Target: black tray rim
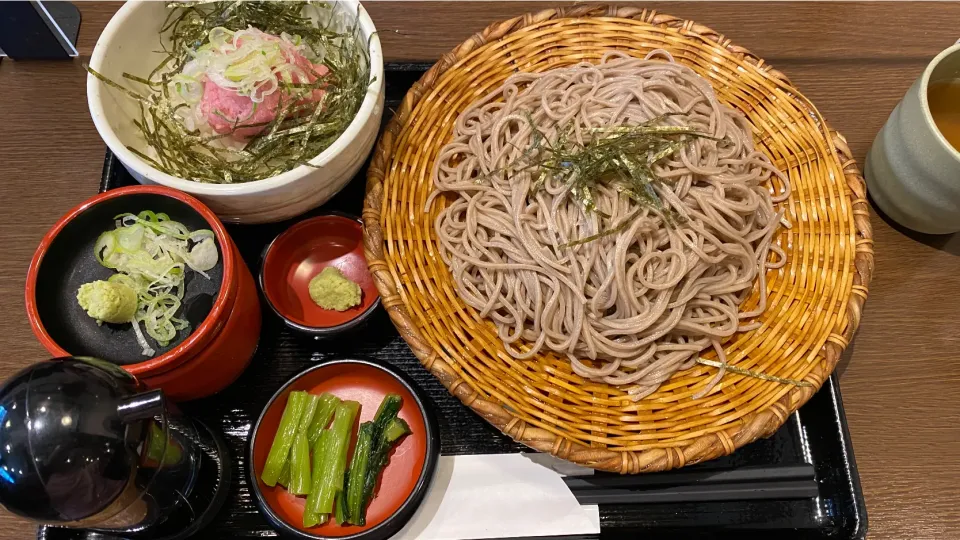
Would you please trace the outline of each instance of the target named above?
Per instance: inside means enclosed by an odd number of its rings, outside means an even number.
[[[836,369],[824,383],[818,393],[828,393],[827,397],[830,401],[831,415],[838,426],[838,436],[843,456],[843,461],[847,464],[846,477],[853,504],[853,512],[846,517],[852,522],[851,526],[845,528],[848,535],[843,537],[853,540],[864,540],[868,535],[868,514],[857,465],[841,393],[838,374]],[[106,149],[103,169],[98,191],[103,192],[120,186],[114,184],[118,173],[123,167],[109,149]],[[410,61],[406,62],[385,62],[385,75],[401,72],[424,72],[434,65],[432,61]],[[599,538],[595,536],[582,536],[573,536],[549,537],[566,539],[579,538]],[[600,537],[606,537],[602,527]],[[547,537],[528,537],[529,540]],[[684,531],[678,529],[677,533],[683,535]],[[663,532],[671,532],[666,529],[659,529]]]

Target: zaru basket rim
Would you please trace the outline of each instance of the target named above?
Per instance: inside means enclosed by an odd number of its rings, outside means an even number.
[[[539,11],[492,24],[445,55],[411,88],[378,142],[369,168],[363,214],[365,255],[390,318],[421,363],[457,398],[507,435],[532,448],[595,469],[624,473],[663,471],[723,456],[761,437],[770,436],[817,391],[832,371],[857,329],[874,267],[873,244],[865,184],[844,137],[828,128],[814,106],[796,90],[784,75],[721,34],[694,22],[640,8],[596,5],[582,5]],[[846,253],[834,281],[845,280],[830,309],[836,309],[836,319],[819,347],[812,345],[801,378],[812,386],[778,385],[759,406],[741,414],[730,414],[730,407],[721,411],[716,399],[701,406],[712,419],[709,425],[676,422],[677,436],[668,441],[642,445],[639,449],[608,444],[603,437],[573,437],[549,419],[562,424],[572,411],[564,411],[563,386],[544,409],[552,412],[533,420],[498,402],[488,385],[483,392],[471,385],[476,370],[453,366],[430,342],[436,336],[423,330],[407,302],[423,283],[388,261],[390,231],[384,232],[388,212],[402,223],[417,220],[412,210],[406,213],[395,198],[405,195],[395,186],[384,187],[388,175],[408,170],[394,159],[419,104],[436,89],[449,69],[468,59],[472,61],[507,40],[517,39],[525,30],[542,40],[550,25],[581,24],[588,22],[605,25],[608,30],[620,25],[642,26],[642,31],[683,42],[683,47],[694,47],[721,56],[740,73],[778,91],[770,100],[787,99],[813,117],[815,143],[830,170],[825,174],[826,190],[841,195],[836,208],[819,200],[827,216],[839,221],[840,235],[833,228],[819,236],[828,236],[833,248]],[[581,416],[587,407],[607,406],[612,401],[595,396],[592,401],[584,401],[580,395],[577,401]],[[524,387],[518,393],[525,404],[544,395]],[[829,265],[829,254],[822,268],[805,268],[805,272],[822,272]],[[776,343],[774,348],[786,350],[795,344]],[[635,424],[630,434],[635,437],[643,429]],[[816,311],[808,299],[805,311]],[[776,384],[753,379],[749,381],[772,385]],[[804,243],[799,235],[790,241]],[[408,255],[401,246],[399,258]],[[799,163],[795,166],[811,168],[810,164]],[[689,407],[682,419],[690,419]]]

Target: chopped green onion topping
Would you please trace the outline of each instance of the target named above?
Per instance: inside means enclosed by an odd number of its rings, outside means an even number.
[[[176,317],[184,295],[185,269],[189,268],[209,279],[206,272],[215,267],[220,258],[212,230],[203,229],[192,231],[182,224],[169,218],[167,214],[144,211],[137,214],[124,214],[117,216],[117,228],[100,235],[95,244],[94,254],[99,264],[117,271],[107,281],[127,285],[138,294],[138,307],[132,323],[144,355],[151,356],[155,353],[138,326],[142,322],[145,332],[162,346],[168,345],[176,336],[178,331],[188,328],[188,321]]]

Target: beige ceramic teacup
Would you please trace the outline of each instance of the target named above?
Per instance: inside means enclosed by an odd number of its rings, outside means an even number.
[[[935,57],[896,107],[877,136],[868,154],[865,172],[869,193],[883,212],[903,226],[923,233],[940,234],[960,232],[960,152],[952,146],[938,129],[931,114],[928,101],[928,87],[931,83],[960,78],[960,41]]]

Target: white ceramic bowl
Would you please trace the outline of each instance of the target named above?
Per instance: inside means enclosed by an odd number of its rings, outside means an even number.
[[[158,184],[184,191],[200,199],[225,222],[260,223],[284,220],[303,213],[324,203],[346,185],[360,169],[376,140],[383,112],[384,88],[383,56],[380,42],[373,23],[365,9],[355,0],[342,0],[341,9],[359,10],[360,29],[363,39],[369,41],[372,82],[357,114],[344,133],[327,149],[310,162],[317,167],[301,166],[277,176],[253,182],[233,184],[206,184],[175,177],[157,170],[128,149],[128,145],[142,151],[147,148],[132,120],[140,115],[137,106],[132,99],[88,74],[87,84],[88,105],[96,128],[109,148],[137,181],[146,184]],[[121,81],[124,72],[145,76],[164,58],[160,50],[159,33],[166,16],[165,1],[126,2],[112,18],[99,38],[90,61],[90,67],[112,80]]]

